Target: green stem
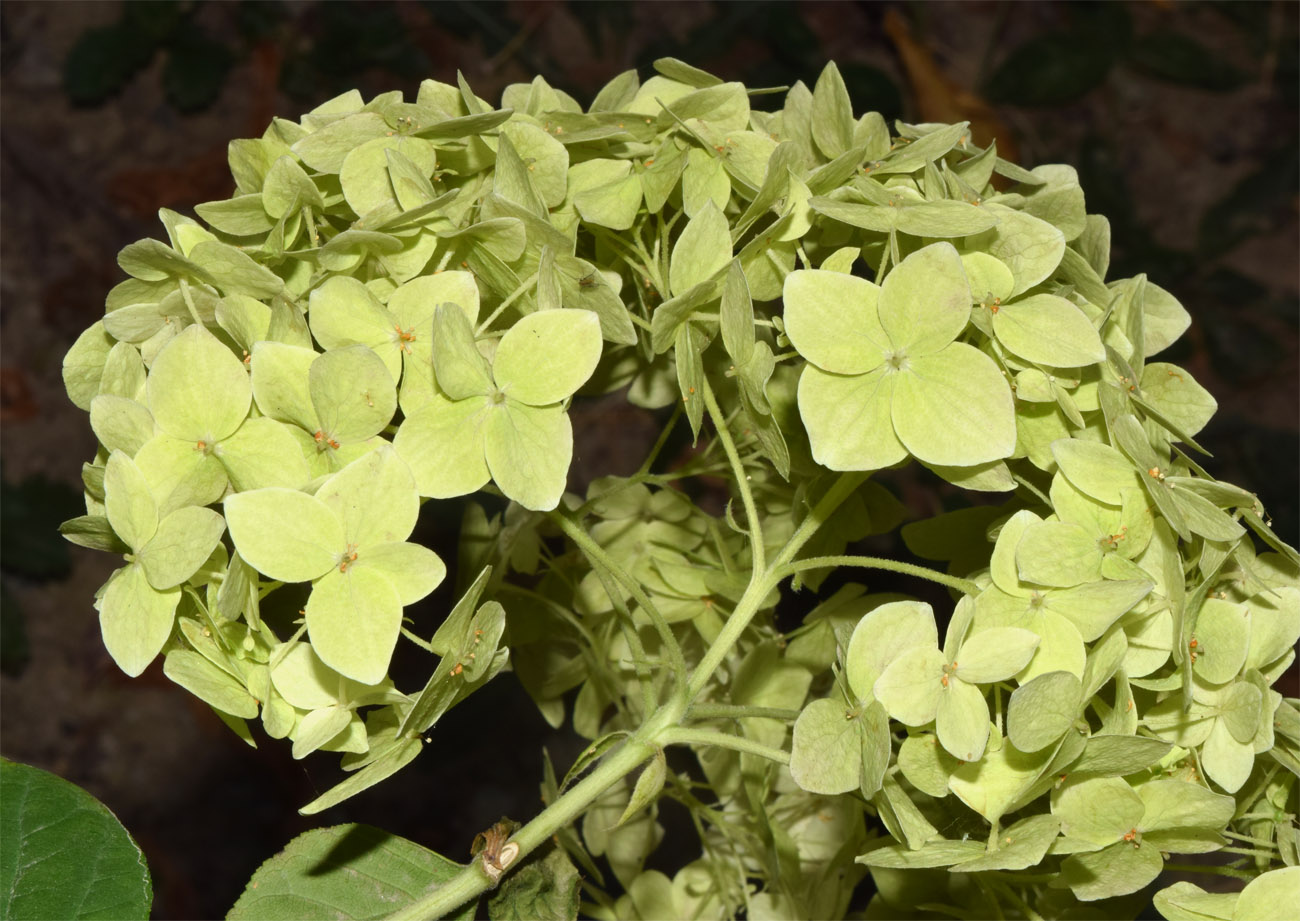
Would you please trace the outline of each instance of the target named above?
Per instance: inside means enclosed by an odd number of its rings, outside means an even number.
[[[1167,862],[1163,865],[1166,871],[1197,873],[1225,876],[1242,880],[1249,881],[1255,878],[1257,874],[1228,867]]]
[[[518,831],[510,840],[519,847],[519,852],[510,867],[519,865],[527,855],[551,838],[557,830],[572,822],[608,789],[651,757],[656,748],[641,738],[647,731],[643,731],[615,750],[590,773]],[[386,921],[427,921],[442,917],[495,885],[483,869],[481,860],[476,859],[466,866],[450,881],[417,901],[389,915]]]
[[[676,402],[668,421],[662,430],[647,457],[637,472],[637,475],[648,475],[652,467],[666,443],[672,431],[684,412],[682,403]]]
[[[786,722],[793,722],[799,715],[800,711],[776,708],[728,704],[695,703],[691,705],[684,717],[687,720],[762,718],[776,719]]]
[[[530,286],[536,283],[539,274],[535,272],[526,279],[510,294],[502,302],[485,320],[480,323],[475,332],[476,337],[482,336],[490,326],[510,305],[527,291]]]
[[[761,757],[782,764],[788,764],[790,760],[790,753],[764,745],[747,738],[715,731],[681,728],[670,728],[659,733],[657,739],[662,745],[677,744],[711,745]]]
[[[786,565],[778,572],[780,577],[812,569],[846,566],[877,569],[895,572],[925,579],[970,595],[978,594],[980,590],[975,583],[921,566],[885,558],[842,555],[806,558]]]
[[[199,316],[197,309],[193,301],[189,284],[185,278],[179,279],[179,288],[184,302],[195,324],[201,326],[205,325]]]
[[[768,592],[777,585],[782,577],[778,573],[829,518],[866,477],[867,473],[852,472],[841,475],[805,518],[766,572],[755,568],[748,587],[720,632],[706,651],[691,677],[684,703],[688,704],[700,694],[751,621]]]
[[[713,420],[716,431],[733,470],[734,477],[746,512],[750,540],[753,571],[757,574],[766,568],[765,551],[760,520],[746,473],[729,430],[726,419],[717,402],[707,378],[702,377],[702,389],[706,408]]]

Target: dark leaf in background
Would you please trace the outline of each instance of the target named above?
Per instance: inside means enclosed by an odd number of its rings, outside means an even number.
[[[287,14],[283,4],[277,0],[240,0],[236,11],[235,22],[239,34],[245,39],[251,42],[257,42],[269,39],[286,20]]]
[[[890,76],[883,71],[870,66],[858,64],[849,64],[839,68],[855,111],[875,111],[880,113],[887,123],[892,124],[894,120],[903,116],[903,101],[901,92]]]
[[[0,580],[0,672],[16,677],[22,673],[30,657],[30,653],[23,612],[4,581]]]
[[[1251,236],[1271,231],[1294,210],[1294,198],[1300,190],[1297,173],[1300,168],[1300,155],[1293,143],[1288,143],[1268,156],[1257,170],[1244,177],[1203,215],[1199,231],[1198,246],[1201,253],[1208,256],[1219,255]]]
[[[985,84],[984,93],[990,101],[1020,105],[1058,105],[1073,101],[1104,82],[1113,60],[1113,45],[1101,35],[1091,31],[1073,32],[1050,33],[1028,40],[1011,51]]]
[[[1163,29],[1136,38],[1131,48],[1129,59],[1138,69],[1151,76],[1184,85],[1211,91],[1228,91],[1243,85],[1249,78],[1247,74],[1221,58],[1194,38],[1173,30]]]
[[[88,30],[81,35],[70,51],[64,63],[63,84],[69,98],[75,105],[96,105],[121,90],[129,79],[152,58],[157,44],[123,21],[111,25]]]
[[[49,579],[66,575],[71,567],[67,543],[58,532],[58,526],[63,521],[84,513],[81,497],[66,484],[37,475],[29,477],[17,485],[8,481],[0,482],[0,565],[4,571],[36,579]]]
[[[138,33],[155,45],[164,41],[182,21],[196,9],[194,5],[175,2],[175,0],[134,0],[123,5],[123,23],[134,32]]]
[[[163,76],[163,83],[168,101],[180,112],[191,112],[203,109],[216,102],[234,60],[234,54],[223,45],[210,37],[192,24],[188,24],[175,34],[170,44],[167,62]]]

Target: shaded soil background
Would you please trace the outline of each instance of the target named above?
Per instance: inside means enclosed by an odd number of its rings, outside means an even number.
[[[78,334],[102,314],[104,293],[121,277],[114,254],[139,237],[161,234],[157,208],[182,210],[232,192],[224,154],[229,138],[260,135],[273,115],[292,117],[355,85],[367,95],[399,87],[411,95],[425,76],[453,83],[458,68],[486,99],[537,74],[586,103],[611,76],[668,54],[753,86],[812,83],[827,59],[839,62],[857,108],[912,121],[972,120],[978,142],[996,136],[1000,152],[1028,166],[1062,161],[1078,168],[1090,211],[1108,215],[1115,234],[1111,278],[1142,272],[1177,295],[1195,318],[1191,332],[1163,357],[1184,366],[1220,400],[1220,412],[1202,436],[1215,475],[1258,491],[1284,538],[1297,543],[1298,387],[1297,13],[1292,2],[1038,4],[982,1],[916,3],[223,3],[7,2],[0,6],[0,219],[0,356],[3,607],[0,752],[78,782],[109,805],[141,843],[153,868],[156,918],[223,917],[258,864],[305,828],[343,821],[372,822],[463,861],[473,836],[505,813],[521,819],[537,811],[543,743],[562,771],[579,748],[570,736],[549,731],[511,677],[505,676],[438,725],[436,742],[403,775],[324,815],[306,820],[294,811],[338,777],[332,754],[293,762],[284,743],[245,747],[203,706],[164,678],[157,664],[134,682],[121,676],[103,649],[91,597],[117,561],[64,544],[53,529],[81,511],[79,470],[96,448],[86,417],[66,400],[60,378],[61,357]],[[651,422],[596,406],[578,415],[579,450],[595,473],[625,465]],[[410,611],[426,627],[435,622],[439,603]],[[904,496],[920,516],[933,513],[926,496]]]

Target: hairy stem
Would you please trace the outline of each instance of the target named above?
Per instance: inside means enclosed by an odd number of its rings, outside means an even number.
[[[706,408],[714,423],[715,430],[731,465],[737,486],[746,512],[751,548],[753,571],[758,573],[765,569],[766,564],[762,530],[760,520],[746,473],[730,433],[726,419],[717,402],[707,378],[703,377],[702,382],[703,396]]]
[[[670,728],[658,734],[658,741],[664,745],[677,744],[711,745],[757,756],[783,764],[789,764],[790,753],[754,741],[747,738],[716,731],[680,728]]]
[[[518,845],[519,851],[511,866],[519,865],[529,853],[550,839],[556,831],[573,821],[607,790],[650,757],[657,748],[642,740],[639,733],[615,750],[588,775],[516,832],[509,842]],[[496,885],[483,868],[481,860],[475,859],[448,882],[422,898],[388,916],[387,921],[429,921],[443,916]]]
[[[862,556],[842,555],[807,558],[791,563],[782,568],[781,575],[785,576],[812,569],[836,567],[858,567],[885,570],[918,577],[940,584],[966,594],[974,595],[979,593],[979,588],[975,583],[921,566],[884,558]]]
[[[766,718],[792,722],[798,717],[800,711],[796,710],[728,704],[697,703],[691,705],[683,719],[690,720],[736,719],[749,718]]]

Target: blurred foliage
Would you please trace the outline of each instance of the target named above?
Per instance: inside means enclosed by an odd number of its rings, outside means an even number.
[[[29,657],[29,648],[22,610],[9,584],[11,577],[42,581],[67,577],[71,569],[71,560],[67,543],[58,531],[59,523],[70,515],[76,516],[83,511],[81,496],[68,485],[37,475],[15,484],[6,479],[0,480],[0,657],[0,670],[7,674],[20,674]]]

